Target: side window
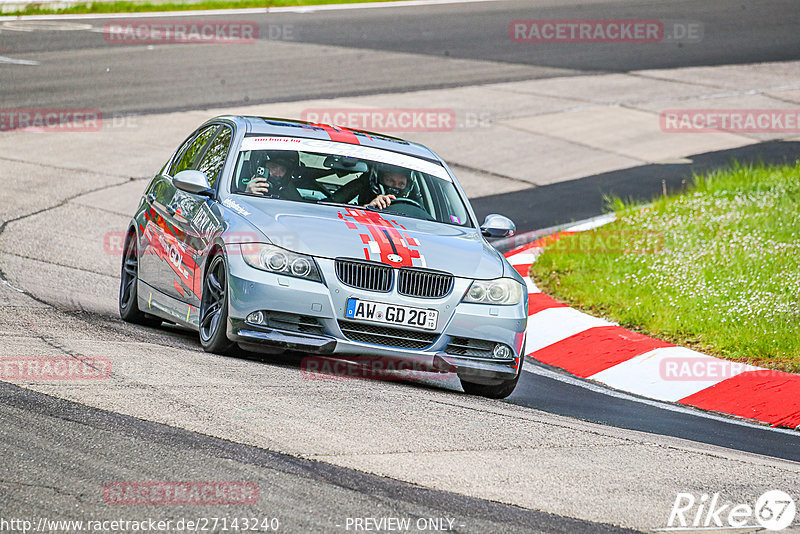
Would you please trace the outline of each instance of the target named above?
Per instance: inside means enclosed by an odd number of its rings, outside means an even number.
[[[230,128],[223,126],[220,132],[214,139],[205,154],[197,169],[205,173],[212,188],[214,187],[224,165],[231,140],[232,132]]]
[[[176,152],[173,160],[168,161],[162,169],[160,174],[167,174],[172,175],[172,169],[174,169],[180,161],[182,156],[186,151],[188,147],[196,137],[194,134],[184,141],[184,142]]]
[[[219,125],[211,125],[202,130],[195,138],[190,145],[173,165],[171,172],[171,177],[183,170],[190,169],[194,169],[203,151],[204,147],[215,132]]]

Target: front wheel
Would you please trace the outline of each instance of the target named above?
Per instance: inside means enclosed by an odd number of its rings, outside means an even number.
[[[199,328],[200,343],[205,351],[217,354],[227,355],[233,352],[235,344],[228,339],[226,333],[228,318],[228,280],[225,260],[223,254],[218,254],[210,259],[203,283],[200,311]]]
[[[502,399],[508,397],[514,390],[518,382],[521,373],[521,369],[513,379],[505,380],[498,384],[488,385],[470,382],[460,379],[462,387],[466,394],[480,396],[495,399]]]

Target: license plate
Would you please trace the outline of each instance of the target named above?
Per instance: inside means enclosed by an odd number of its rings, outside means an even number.
[[[433,330],[436,326],[438,317],[438,310],[426,309],[395,305],[350,298],[347,302],[346,317],[350,319],[356,319],[375,322]]]

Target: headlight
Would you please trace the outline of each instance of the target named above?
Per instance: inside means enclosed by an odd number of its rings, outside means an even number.
[[[510,278],[500,278],[486,281],[480,280],[473,281],[462,302],[497,305],[516,305],[521,301],[522,293],[522,285],[515,280]]]
[[[254,268],[279,274],[317,281],[322,281],[315,262],[312,257],[287,251],[274,245],[253,243],[241,243],[242,255],[246,263]]]

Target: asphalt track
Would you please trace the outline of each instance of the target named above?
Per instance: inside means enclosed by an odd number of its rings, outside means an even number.
[[[667,435],[698,442],[800,462],[800,437],[796,431],[777,431],[764,426],[732,422],[730,418],[703,413],[697,410],[688,409],[609,390],[600,386],[590,389],[581,381],[547,369],[537,369],[524,375],[517,390],[505,401],[562,415],[627,429]]]
[[[176,523],[183,518],[232,518],[229,505],[203,506],[200,514],[194,506],[149,505],[146,512],[122,506],[112,513],[100,497],[104,484],[112,480],[128,480],[133,472],[139,479],[162,480],[240,480],[244,478],[258,485],[260,498],[257,506],[237,507],[237,517],[280,518],[280,532],[326,532],[347,530],[347,519],[381,516],[423,519],[449,518],[457,532],[603,533],[632,532],[628,530],[429,489],[320,462],[306,460],[129,417],[89,408],[0,382],[0,428],[3,432],[6,452],[0,474],[0,487],[4,488],[0,504],[3,516],[29,517],[35,525],[42,516],[55,521],[54,510],[59,510],[58,520],[125,519],[132,521],[148,517]],[[23,488],[13,483],[17,476],[14,469],[24,464],[37,482]]]
[[[153,51],[109,47],[100,33],[80,31],[28,32],[0,28],[0,56],[52,60],[35,69],[0,64],[2,107],[98,107],[109,113],[148,113],[318,97],[366,94],[635,69],[793,59],[800,55],[799,12],[793,2],[752,3],[638,2],[495,2],[458,6],[254,16],[267,34],[271,25],[292,26],[292,43],[268,40],[232,58],[223,47],[172,46]],[[5,460],[0,485],[15,490],[13,466],[24,465],[40,481],[18,501],[14,492],[3,492],[2,509],[34,514],[75,505],[73,518],[103,512],[89,489],[110,479],[137,476],[144,478],[223,478],[254,474],[263,486],[283,489],[270,493],[267,509],[281,510],[291,530],[327,530],[338,521],[329,510],[340,510],[339,516],[407,515],[416,517],[453,516],[465,519],[463,531],[605,532],[614,528],[439,491],[204,436],[192,432],[95,409],[3,384],[0,393],[0,426],[12,452]],[[527,372],[507,402],[573,418],[800,462],[799,436],[616,397],[555,378],[554,374]],[[542,46],[534,53],[503,38],[509,21],[518,18],[654,18],[704,22],[707,36],[702,46],[664,45],[625,50],[608,46]],[[522,230],[564,223],[565,210],[573,220],[598,214],[603,190],[645,198],[662,187],[645,166],[505,195],[473,199],[479,213],[500,206],[514,215]],[[796,143],[763,144],[736,151],[708,154],[700,163],[712,167],[735,157],[779,161],[798,153]],[[188,334],[163,329],[146,335],[196,348]],[[667,178],[671,187],[679,187],[691,170],[676,163]],[[393,64],[371,60],[369,50],[381,50],[395,55]],[[177,517],[186,510],[153,510],[152,516]],[[60,466],[44,460],[59,448]],[[85,443],[93,443],[92,455],[83,450]],[[316,501],[307,497],[314,492],[322,496]],[[152,458],[164,459],[149,467]]]
[[[471,3],[413,8],[391,8],[254,15],[206,16],[205,20],[246,20],[259,24],[261,40],[253,46],[236,47],[234,55],[226,46],[160,46],[152,49],[107,43],[101,31],[108,19],[73,20],[72,24],[91,24],[95,31],[23,31],[34,23],[0,22],[0,55],[30,60],[47,59],[47,63],[35,68],[13,69],[0,63],[3,107],[90,107],[102,109],[104,113],[158,112],[326,97],[404,91],[570,75],[703,65],[718,65],[796,59],[800,48],[800,10],[792,0],[774,0],[769,2],[597,0],[529,1]],[[701,43],[658,43],[637,45],[560,43],[530,45],[510,42],[508,24],[515,19],[653,19],[703,25]],[[391,55],[376,58],[368,52],[379,50]],[[190,13],[182,20],[197,20]]]

